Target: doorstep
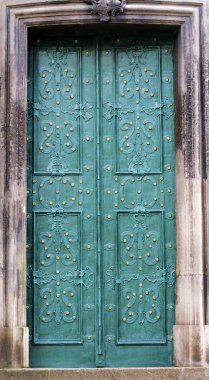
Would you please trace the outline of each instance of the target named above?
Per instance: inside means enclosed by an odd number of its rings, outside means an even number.
[[[209,368],[199,367],[181,367],[161,368],[121,368],[87,369],[0,369],[0,380],[85,380],[156,380],[209,380]]]

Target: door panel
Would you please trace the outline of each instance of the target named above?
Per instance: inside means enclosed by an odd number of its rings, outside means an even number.
[[[95,291],[97,256],[97,199],[95,170],[96,140],[96,90],[95,45],[89,41],[78,47],[74,41],[63,46],[60,43],[36,46],[30,56],[31,84],[29,88],[32,112],[29,122],[29,150],[28,154],[29,166],[28,186],[32,193],[28,205],[31,216],[28,234],[31,244],[29,248],[29,260],[34,289],[29,292],[30,301],[34,314],[30,313],[31,338],[31,366],[73,367],[78,366],[94,366],[95,356],[93,340],[95,335],[95,308],[97,295]]]
[[[172,354],[173,292],[175,253],[174,192],[173,121],[172,59],[171,46],[152,45],[148,42],[128,44],[121,41],[111,42],[107,40],[102,42],[101,51],[101,93],[103,114],[101,131],[102,135],[103,184],[104,244],[103,265],[104,287],[104,321],[106,366],[172,365]]]
[[[173,295],[175,267],[174,168],[172,42],[167,36],[156,39],[151,38],[105,39],[90,38],[34,43],[29,58],[30,76],[29,80],[28,165],[28,284],[29,322],[31,334],[30,351],[31,366],[46,367],[141,366],[161,366],[172,365],[172,328],[174,321],[174,300]]]

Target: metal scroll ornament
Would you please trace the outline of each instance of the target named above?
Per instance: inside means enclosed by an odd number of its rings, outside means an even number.
[[[125,5],[126,5],[126,0],[86,0],[86,2],[92,4],[93,8],[93,12],[99,15],[100,17],[100,21],[105,22],[109,21],[112,15],[113,18],[116,14],[121,13],[123,13]]]

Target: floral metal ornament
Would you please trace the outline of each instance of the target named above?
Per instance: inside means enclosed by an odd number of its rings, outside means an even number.
[[[110,20],[111,16],[115,17],[114,16],[119,13],[123,13],[125,5],[126,5],[126,0],[86,0],[86,2],[92,4],[93,6],[93,12],[99,15],[100,17],[100,21],[106,22]]]

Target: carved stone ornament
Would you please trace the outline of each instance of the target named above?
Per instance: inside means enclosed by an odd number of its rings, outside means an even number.
[[[86,2],[92,4],[93,8],[93,12],[99,15],[100,17],[100,21],[105,22],[109,21],[112,15],[113,17],[118,13],[122,13],[126,4],[126,0],[86,0]]]

